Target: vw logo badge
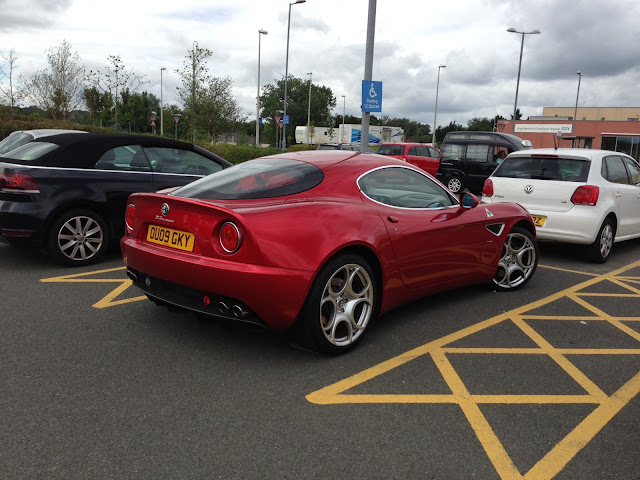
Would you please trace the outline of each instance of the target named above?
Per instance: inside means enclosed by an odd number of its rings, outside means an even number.
[[[533,193],[534,189],[533,185],[526,185],[524,188],[524,192],[527,194],[529,194]],[[164,209],[164,206],[163,207]]]
[[[169,215],[170,209],[167,203],[163,203],[161,207],[161,212],[163,216]]]

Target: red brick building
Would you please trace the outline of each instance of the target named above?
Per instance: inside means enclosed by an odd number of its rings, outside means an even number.
[[[578,120],[574,121],[572,117],[545,117],[531,117],[527,120],[518,120],[515,124],[515,130],[512,120],[502,120],[498,122],[497,131],[514,134],[522,139],[531,141],[534,148],[560,147],[565,148],[569,147],[600,149],[620,151],[640,160],[640,121]]]

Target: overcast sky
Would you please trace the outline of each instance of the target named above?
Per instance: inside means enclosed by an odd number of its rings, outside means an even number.
[[[579,107],[640,107],[640,0],[468,0],[444,1],[422,0],[377,0],[373,73],[373,80],[383,82],[382,116],[401,117],[433,125],[438,65],[447,65],[440,72],[437,124],[445,125],[452,121],[466,126],[469,118],[502,116],[509,118],[513,110],[522,35],[506,32],[511,26],[520,31],[541,30],[541,35],[525,35],[518,99],[518,106],[525,117],[542,114],[542,106],[575,107],[579,71],[583,72],[579,95]],[[162,79],[164,103],[178,103],[175,92],[180,80],[178,74],[194,41],[213,52],[207,63],[212,76],[231,76],[234,94],[250,119],[255,118],[259,28],[269,32],[261,37],[261,85],[283,78],[285,70],[289,0],[110,0],[102,3],[89,0],[0,0],[0,50],[5,55],[12,47],[20,57],[17,73],[26,76],[47,67],[45,51],[67,40],[89,70],[108,67],[108,55],[118,55],[129,68],[149,82],[144,89],[160,97],[160,67],[166,67]],[[337,100],[336,114],[342,114],[344,94],[347,114],[360,116],[361,83],[363,79],[369,0],[311,0],[291,6],[289,74],[306,80],[311,71],[313,83],[331,88]]]

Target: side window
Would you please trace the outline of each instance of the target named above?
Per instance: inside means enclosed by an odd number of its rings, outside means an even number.
[[[418,156],[419,155],[418,151],[418,147],[414,146],[410,147],[409,147],[408,151],[408,155]]]
[[[487,145],[468,145],[467,148],[466,157],[467,161],[479,163],[487,163],[489,156],[489,151],[490,147]]]
[[[610,182],[620,184],[629,184],[629,180],[625,166],[622,158],[618,156],[608,156],[603,159],[603,165],[607,164],[606,165],[606,169],[603,168],[603,174],[606,173],[605,178]]]
[[[364,195],[377,202],[396,207],[415,209],[427,209],[440,208],[454,205],[458,202],[443,188],[427,176],[411,169],[400,167],[388,167],[373,171],[361,177],[358,181],[358,185]]]
[[[442,161],[453,160],[460,160],[463,156],[463,146],[458,144],[444,144],[442,147]]]
[[[114,148],[105,152],[99,159],[94,166],[95,169],[128,171],[151,171],[151,166],[141,147],[137,145],[128,145]]]
[[[145,147],[144,151],[149,158],[154,172],[178,174],[207,175],[222,170],[222,166],[215,161],[192,151],[174,148],[149,147]]]
[[[635,185],[640,185],[640,165],[632,160],[627,158],[623,158],[629,172],[631,179],[631,183]]]
[[[440,153],[437,149],[429,147],[427,147],[428,151],[428,156],[432,158],[438,158],[440,157]]]

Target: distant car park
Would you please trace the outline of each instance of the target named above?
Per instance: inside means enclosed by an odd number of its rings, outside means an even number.
[[[437,148],[430,144],[402,142],[385,142],[380,145],[377,152],[379,154],[384,155],[403,160],[425,171],[435,177],[439,167],[440,152]]]
[[[324,143],[318,145],[317,150],[344,150],[357,151],[361,151],[361,144],[331,143]],[[376,153],[376,151],[370,147],[366,147],[365,151],[368,153]]]
[[[0,236],[13,245],[28,245],[46,249],[53,259],[65,265],[81,266],[96,262],[104,256],[110,245],[115,244],[124,232],[124,214],[128,196],[135,192],[151,192],[171,187],[180,186],[232,165],[217,155],[190,144],[152,136],[115,134],[65,133],[37,138],[9,152],[0,159]]]
[[[613,243],[640,237],[640,164],[631,157],[619,152],[585,149],[531,149],[513,152],[502,162],[485,182],[482,199],[485,203],[516,202],[522,205],[533,215],[539,241],[555,241],[585,245],[587,256],[595,262],[603,263],[609,258]]]

